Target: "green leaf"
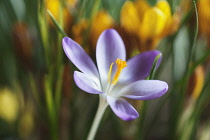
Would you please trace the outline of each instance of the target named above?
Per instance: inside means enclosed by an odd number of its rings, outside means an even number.
[[[159,54],[159,56],[158,54],[154,60],[151,71],[150,70],[150,74],[148,78],[147,79],[149,80],[154,78],[155,73],[157,64],[159,59],[162,55],[163,54]]]
[[[56,25],[57,28],[63,36],[67,36],[67,35],[64,30],[63,30],[61,26],[54,17],[52,13],[48,10],[47,9],[47,13],[51,16],[50,17],[55,25]]]

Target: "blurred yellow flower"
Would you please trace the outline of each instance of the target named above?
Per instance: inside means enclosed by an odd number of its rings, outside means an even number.
[[[56,20],[58,20],[59,16],[59,4],[60,6],[59,0],[46,0],[46,8],[52,13]]]
[[[78,43],[81,44],[85,42],[83,41],[89,41],[87,42],[91,44],[90,45],[94,47],[93,50],[95,49],[96,43],[100,34],[106,29],[115,27],[114,26],[114,21],[112,18],[106,11],[102,10],[98,12],[93,16],[93,17],[91,21],[87,19],[84,18],[80,19],[78,23],[73,25],[72,30],[73,35],[73,39]],[[87,34],[88,32],[88,38],[85,38],[85,36],[87,36],[86,32]],[[86,50],[89,51],[91,50]]]
[[[161,0],[157,2],[155,6],[151,6],[144,0],[138,0],[134,2],[128,1],[126,1],[121,10],[120,23],[123,28],[129,33],[131,33],[137,36],[138,36],[139,40],[138,49],[141,51],[145,51],[155,49],[160,40],[164,37],[168,35],[172,34],[178,29],[180,20],[180,17],[178,13],[176,13],[172,15],[171,12],[170,6],[166,0]]]
[[[147,10],[146,11],[143,18],[141,25],[140,24],[140,29],[138,33],[139,33],[140,37],[146,40],[148,38],[154,38],[159,36],[163,30],[165,26],[166,22],[166,17],[162,11],[161,13],[161,10],[156,7],[152,7],[154,8],[150,8]]]
[[[18,99],[16,95],[9,89],[5,88],[6,89],[1,89],[0,92],[0,117],[5,120],[9,122],[13,122],[15,121],[18,114],[19,106]]]
[[[102,10],[97,13],[96,14],[93,18],[91,22],[90,29],[90,41],[93,47],[94,46],[95,48],[96,44],[96,43],[100,34],[105,30],[109,28],[113,28],[114,26],[114,20],[112,18],[106,11]]]
[[[121,24],[125,29],[126,30],[131,33],[135,33],[137,29],[138,29],[140,24],[140,20],[138,14],[138,12],[133,2],[129,1],[126,1],[122,8],[121,12],[121,16],[120,21]]]
[[[192,98],[192,99],[196,100],[199,96],[203,88],[204,84],[205,75],[203,74],[205,73],[204,70],[203,66],[199,65],[195,70],[193,74],[191,76],[189,80],[188,89],[188,94],[190,94]]]
[[[142,23],[142,21],[143,17],[146,10],[147,10],[151,7],[147,1],[143,0],[138,0],[134,2],[135,8],[137,10],[139,19]]]
[[[198,3],[198,9],[199,25],[199,30],[201,34],[207,37],[207,39],[209,42],[209,46],[210,46],[210,42],[209,39],[210,41],[210,9],[209,11],[210,7],[210,0],[199,0]]]
[[[33,106],[31,104],[27,104],[24,109],[25,109],[23,113],[21,114],[19,122],[19,134],[22,139],[27,139],[29,138],[32,131],[34,127],[34,111],[33,113],[34,109]]]
[[[59,13],[62,12],[63,12],[62,15],[63,13],[64,27],[66,29],[68,29],[69,24],[71,24],[73,16],[72,18],[72,16],[68,10],[69,9],[72,7],[74,7],[77,1],[78,0],[67,0],[65,4],[66,4],[62,10],[60,10],[60,0],[45,0],[46,8],[47,9],[53,14],[54,17],[58,22],[59,18]],[[48,19],[50,24],[51,25],[53,26],[54,24],[48,15]]]
[[[88,21],[84,18],[82,19],[80,19],[78,23],[73,25],[72,29],[73,37],[73,38],[77,43],[82,44],[84,40],[84,34],[85,36],[84,32],[87,30],[88,26]]]

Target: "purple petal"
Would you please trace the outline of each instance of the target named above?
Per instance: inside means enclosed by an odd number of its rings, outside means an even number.
[[[119,81],[119,82],[124,83],[131,83],[140,80],[142,80],[149,76],[152,65],[157,55],[161,54],[162,53],[156,50],[152,50],[154,51],[148,51],[140,54],[128,60],[127,63],[128,66],[124,68],[120,76]],[[158,64],[157,65],[159,66],[162,57],[158,60]]]
[[[117,116],[123,120],[127,121],[135,119],[138,117],[139,117],[139,115],[137,111],[136,111],[134,107],[125,100],[121,98],[114,98],[110,96],[107,96],[107,101],[113,111]]]
[[[115,62],[117,58],[119,58],[123,60],[127,59],[126,58],[126,55],[125,48],[124,44],[119,34],[113,29],[107,29],[109,30],[105,30],[100,36],[97,43],[96,54],[97,63],[101,79],[103,85],[107,83],[107,77],[110,66],[112,62],[116,63]]]
[[[76,71],[74,73],[74,80],[77,86],[84,91],[90,93],[94,94],[98,94],[105,93],[99,89],[102,89],[100,88],[100,84],[89,77],[86,74]]]
[[[124,97],[131,98],[129,99],[144,100],[149,100],[157,98],[163,95],[168,89],[168,84],[166,82],[157,80],[142,80],[135,82],[125,87],[121,90],[119,94]]]
[[[92,60],[88,55],[83,49],[81,46],[71,39],[67,37],[64,37],[62,41],[62,43],[64,51],[69,59],[70,59],[75,66],[84,73],[88,75],[93,77],[97,77],[98,79],[98,72],[96,67]]]

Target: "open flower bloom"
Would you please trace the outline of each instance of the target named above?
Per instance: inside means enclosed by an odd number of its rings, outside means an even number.
[[[170,35],[177,31],[179,24],[180,20],[180,16],[178,11],[172,15],[171,10],[169,3],[165,0],[159,0],[154,6],[150,6],[146,0],[137,0],[133,2],[131,1],[126,1],[123,6],[121,10],[120,21],[121,26],[129,33],[135,35],[139,38],[139,45],[137,45],[138,49],[143,52],[144,51],[152,50],[156,48],[161,39],[166,36]]]
[[[189,95],[191,95],[191,97],[193,100],[197,100],[201,93],[204,85],[205,78],[205,74],[204,67],[201,65],[200,65],[196,67],[195,71],[191,74],[188,84],[188,90],[187,90]]]
[[[168,87],[167,83],[162,81],[156,80],[144,80],[149,74],[152,67],[153,62],[156,56],[160,54],[160,52],[156,50],[142,53],[130,59],[126,63],[126,55],[124,43],[118,33],[113,29],[108,29],[103,32],[100,36],[97,43],[96,51],[96,55],[97,67],[87,53],[83,50],[81,46],[71,39],[67,37],[63,38],[63,42],[62,40],[64,50],[67,56],[72,62],[81,72],[77,71],[74,72],[74,78],[75,82],[78,87],[86,92],[94,94],[99,94],[101,99],[105,100],[106,104],[110,106],[114,113],[123,120],[132,120],[138,117],[139,115],[132,105],[127,102],[124,98],[128,98],[138,100],[148,100],[157,98],[163,95],[167,91]]]

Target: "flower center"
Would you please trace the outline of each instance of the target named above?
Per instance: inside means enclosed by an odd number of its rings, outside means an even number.
[[[107,94],[109,94],[114,86],[116,85],[119,79],[121,73],[124,67],[125,68],[127,65],[126,61],[124,61],[121,59],[118,58],[116,59],[117,69],[113,78],[112,80],[112,68],[114,64],[115,63],[111,63],[110,68],[108,74],[108,84],[106,90],[105,90]]]
[[[116,85],[116,84],[118,81],[120,75],[124,67],[125,68],[127,65],[126,61],[121,61],[123,60],[118,58],[116,61],[117,66],[117,70],[112,81],[112,84],[115,85]]]

